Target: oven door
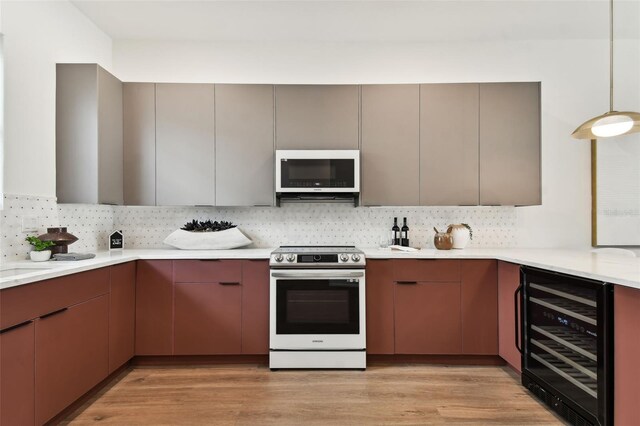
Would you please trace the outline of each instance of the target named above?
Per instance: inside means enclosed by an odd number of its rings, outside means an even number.
[[[276,155],[276,193],[302,193],[313,192],[350,193],[359,192],[359,151],[355,150],[277,150]]]
[[[306,270],[272,270],[270,284],[270,350],[365,350],[365,270]]]

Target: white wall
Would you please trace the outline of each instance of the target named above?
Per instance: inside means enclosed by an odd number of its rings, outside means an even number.
[[[55,196],[55,64],[59,62],[82,62],[99,63],[107,69],[111,68],[112,50],[111,39],[100,30],[68,1],[6,1],[2,2],[1,24],[4,35],[5,65],[5,137],[4,192],[10,194]]]
[[[589,143],[572,139],[569,134],[583,121],[605,111],[608,105],[608,84],[607,43],[603,40],[578,40],[538,41],[463,43],[418,43],[226,42],[222,43],[186,42],[114,41],[114,67],[117,75],[125,81],[260,83],[395,83],[428,82],[542,81],[542,206],[517,208],[520,245],[532,247],[558,246],[585,247],[590,244],[590,156]]]

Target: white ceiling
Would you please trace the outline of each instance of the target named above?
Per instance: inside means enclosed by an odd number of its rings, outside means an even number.
[[[99,27],[114,39],[159,40],[240,41],[401,42],[491,40],[538,40],[608,38],[608,2],[604,0],[587,0],[565,1],[544,0],[530,1],[522,0],[500,1],[469,0],[463,1],[319,1],[315,0],[273,1],[101,0],[71,0],[75,5]],[[616,1],[616,37],[640,39],[640,0]]]

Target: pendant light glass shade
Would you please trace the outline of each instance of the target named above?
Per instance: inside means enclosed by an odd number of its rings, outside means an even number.
[[[624,112],[618,112],[613,110],[613,58],[614,45],[613,42],[613,0],[609,0],[610,10],[609,21],[610,27],[610,73],[609,77],[610,81],[610,93],[609,112],[588,120],[581,125],[572,133],[572,137],[579,139],[587,139],[591,140],[601,138],[612,137],[630,133],[640,132],[640,113],[628,111]]]
[[[621,112],[611,111],[591,119],[582,124],[572,133],[572,137],[579,139],[594,139],[618,136],[624,134],[640,132],[640,113],[627,111]]]

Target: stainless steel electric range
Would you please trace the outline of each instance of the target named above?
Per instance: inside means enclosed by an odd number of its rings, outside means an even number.
[[[366,369],[365,294],[365,255],[353,246],[316,246],[310,247],[282,246],[272,253],[270,259],[270,369],[307,368],[333,368]]]

